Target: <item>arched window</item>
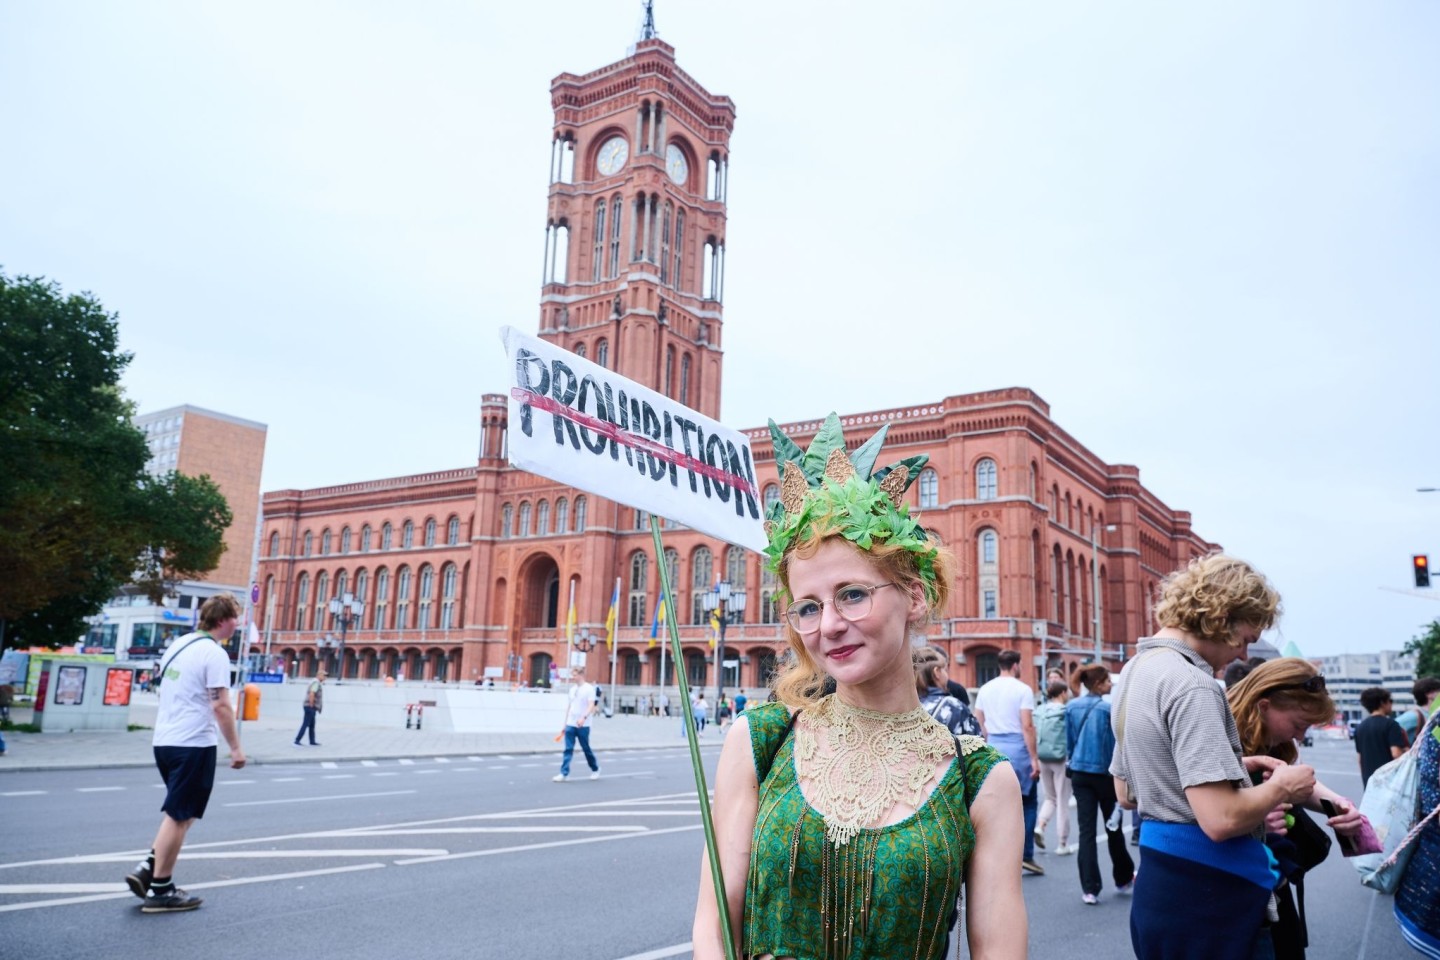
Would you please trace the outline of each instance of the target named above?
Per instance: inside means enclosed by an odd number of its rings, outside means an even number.
[[[594,221],[594,238],[592,258],[592,281],[599,282],[603,277],[603,258],[606,236],[606,201],[602,198],[596,202]]]
[[[349,587],[348,575],[346,571],[337,571],[334,597],[342,600]],[[330,619],[330,625],[333,629],[335,625],[335,619],[333,615]]]
[[[583,342],[579,342],[574,345],[574,351],[576,355],[582,358],[587,358],[587,345]]]
[[[679,393],[676,399],[683,405],[689,405],[688,394],[692,359],[690,353],[683,354],[681,362],[681,372]]]
[[[459,544],[460,521],[458,517],[452,515],[447,524],[447,545],[454,546]]]
[[[986,529],[979,536],[980,549],[978,561],[983,565],[996,563],[998,554],[998,537],[994,530]]]
[[[414,535],[414,525],[412,521],[406,520],[402,528],[402,541],[401,545],[403,549],[409,549],[413,547]]]
[[[569,504],[567,499],[562,498],[557,501],[555,510],[556,516],[555,528],[557,533],[565,533],[567,529],[567,525],[569,517]]]
[[[361,527],[359,551],[363,553],[367,553],[371,550],[372,532],[370,524],[366,524]]]
[[[643,626],[646,620],[648,597],[648,555],[642,551],[636,551],[631,555],[628,598],[628,616],[627,623],[632,626]]]
[[[634,514],[635,520],[635,525],[634,530],[641,531],[648,529],[648,521],[649,515],[646,511],[637,509]]]
[[[699,546],[692,553],[692,624],[703,624],[708,622],[708,615],[703,608],[703,596],[712,586],[714,570],[712,553],[707,547]]]
[[[999,566],[998,561],[998,535],[995,530],[986,528],[979,533],[977,539],[977,579],[979,590],[979,613],[982,618],[993,619],[998,617]]]
[[[676,590],[680,587],[679,575],[680,567],[680,560],[678,551],[674,548],[666,548],[664,552],[665,559],[668,570],[667,571],[672,592]]]
[[[731,546],[727,552],[726,557],[726,573],[725,578],[732,586],[733,590],[745,590],[748,574],[748,555],[745,549],[737,546]]]
[[[512,536],[513,526],[513,506],[508,503],[503,505],[501,513],[501,539],[507,539]]]
[[[431,547],[435,546],[437,528],[436,521],[432,518],[427,518],[424,528],[424,535],[423,543],[425,547]]]
[[[682,208],[676,211],[673,247],[673,269],[671,277],[672,285],[677,291],[682,290],[683,243],[685,220],[685,212]]]
[[[434,592],[434,569],[427,564],[420,568],[418,598],[418,624],[422,629],[431,626],[431,619],[430,615]]]
[[[765,486],[762,496],[764,512],[768,514],[771,504],[777,502],[780,498],[780,494],[778,485],[772,483]]]
[[[938,473],[933,469],[927,468],[921,471],[919,479],[919,508],[924,509],[938,507]]]
[[[705,655],[698,651],[692,650],[685,653],[687,679],[691,687],[697,689],[703,688],[707,681],[707,665]]]
[[[996,498],[998,487],[998,472],[996,462],[988,457],[979,461],[975,466],[976,489],[976,497],[980,500],[991,500]]]
[[[332,536],[329,528],[325,528],[322,532],[320,546],[320,556],[328,556],[331,551],[331,546]]]
[[[579,533],[584,531],[586,526],[586,522],[587,502],[585,497],[580,496],[575,499],[574,513],[575,511],[575,532]]]
[[[1062,520],[1059,510],[1059,496],[1058,485],[1052,485],[1050,493],[1050,510],[1051,520],[1057,524]]]
[[[1028,495],[1033,502],[1036,499],[1039,488],[1038,467],[1036,463],[1031,461],[1029,471],[1029,482]]]
[[[409,627],[409,610],[412,581],[412,574],[409,566],[401,566],[397,572],[397,587],[396,618],[395,623],[396,629],[405,629]]]
[[[1066,492],[1064,499],[1065,513],[1065,526],[1074,530],[1074,519],[1073,504],[1070,493]]]
[[[528,501],[521,504],[519,512],[519,519],[518,536],[522,538],[530,536],[531,530],[532,506]]]
[[[322,571],[316,575],[315,596],[315,605],[312,628],[317,631],[323,629],[329,599],[328,574]]]
[[[302,556],[307,557],[312,556],[313,539],[313,535],[308,529],[303,536]]]
[[[442,580],[441,615],[440,628],[448,630],[454,625],[454,612],[458,581],[458,569],[455,564],[451,563],[445,566],[442,573]]]
[[[609,265],[608,278],[618,277],[621,267],[620,246],[623,209],[621,195],[617,193],[611,200],[611,222],[609,252]]]
[[[363,603],[366,603],[366,594],[369,584],[369,573],[362,568],[356,571],[355,580],[355,586],[354,595],[355,599]]]
[[[380,550],[385,551],[392,549],[393,541],[393,529],[391,524],[387,521],[382,527]]]
[[[664,381],[664,394],[673,398],[675,366],[675,351],[673,346],[667,346],[665,354]]]
[[[537,504],[536,523],[536,534],[540,536],[548,535],[549,531],[549,520],[550,506],[548,500],[542,500]]]
[[[374,629],[379,630],[386,628],[389,599],[390,575],[388,569],[381,567],[376,574],[375,609],[373,624]]]
[[[597,343],[595,361],[599,366],[608,368],[609,354],[609,347],[607,339],[602,338]]]
[[[269,546],[268,557],[279,557],[280,537],[279,532],[272,532],[269,542]]]
[[[660,247],[658,263],[660,271],[660,283],[668,285],[670,280],[671,230],[673,204],[667,199],[663,206],[661,229]]]
[[[301,573],[297,579],[296,598],[296,615],[295,630],[302,630],[306,628],[310,581],[308,573]]]
[[[761,578],[761,617],[760,622],[764,624],[775,624],[780,622],[779,595],[778,577],[770,570],[769,564],[763,564]]]
[[[340,553],[343,555],[350,553],[352,535],[349,525],[342,527],[340,538]]]

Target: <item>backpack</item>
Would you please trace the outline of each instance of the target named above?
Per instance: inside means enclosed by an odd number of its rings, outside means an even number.
[[[1067,756],[1067,741],[1064,706],[1053,702],[1047,702],[1034,711],[1034,718],[1037,740],[1037,755],[1041,761],[1064,761]]]

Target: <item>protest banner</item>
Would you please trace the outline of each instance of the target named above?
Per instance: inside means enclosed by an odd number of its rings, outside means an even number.
[[[507,432],[508,455],[511,465],[648,512],[664,606],[673,612],[674,599],[662,543],[659,517],[677,521],[708,535],[758,551],[766,546],[762,511],[748,438],[663,395],[554,345],[506,326],[500,332],[512,369]],[[727,960],[737,960],[727,896],[716,844],[713,818],[685,671],[677,668],[676,678],[720,921],[722,946]],[[666,623],[675,664],[684,663],[676,617]]]
[[[677,522],[719,539],[762,552],[764,548],[763,513],[748,438],[675,401],[603,367],[508,326],[500,331],[512,368],[508,436],[509,461],[515,466]]]

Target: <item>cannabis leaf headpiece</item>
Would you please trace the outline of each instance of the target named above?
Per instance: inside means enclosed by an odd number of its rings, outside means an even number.
[[[929,459],[926,453],[904,459],[871,473],[888,429],[888,423],[848,456],[839,417],[832,411],[805,452],[782,432],[773,420],[769,421],[775,459],[781,475],[781,498],[768,507],[765,529],[770,542],[765,552],[771,569],[778,573],[785,553],[821,521],[835,525],[843,536],[862,550],[869,550],[878,542],[898,545],[913,554],[929,603],[936,600],[935,548],[918,522],[911,517],[903,495]]]

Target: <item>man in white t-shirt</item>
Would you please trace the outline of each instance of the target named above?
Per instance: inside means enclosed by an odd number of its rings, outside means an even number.
[[[232,662],[221,645],[234,634],[241,611],[239,603],[232,594],[223,593],[206,600],[200,610],[200,630],[175,640],[156,668],[160,682],[159,703],[152,743],[156,763],[166,787],[162,821],[149,855],[125,878],[130,890],[142,899],[142,913],[163,913],[195,910],[203,902],[173,884],[172,873],[190,826],[204,815],[213,786],[217,757],[217,726],[230,748],[230,767],[242,769],[247,761],[241,747],[234,710],[229,695]]]
[[[563,731],[564,749],[560,773],[552,778],[555,782],[565,782],[569,775],[575,744],[578,739],[591,772],[590,779],[599,779],[600,774],[598,762],[589,744],[589,721],[595,711],[598,689],[579,675],[573,678],[568,698]]]
[[[1004,650],[997,657],[1000,675],[982,686],[975,699],[974,712],[990,745],[1007,756],[1020,781],[1025,829],[1022,869],[1043,876],[1044,870],[1034,859],[1034,830],[1037,814],[1037,785],[1040,768],[1033,714],[1036,699],[1033,690],[1020,679],[1022,656],[1015,650]]]

